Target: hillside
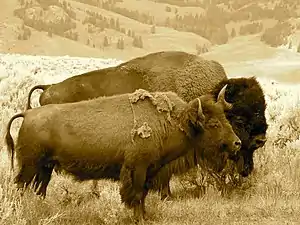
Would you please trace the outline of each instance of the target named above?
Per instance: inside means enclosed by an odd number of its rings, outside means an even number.
[[[263,51],[283,46],[293,52],[297,52],[299,43],[299,21],[298,16],[300,12],[300,1],[290,0],[257,1],[235,0],[191,0],[185,1],[171,0],[26,0],[10,0],[0,2],[0,51],[6,53],[13,53],[47,55],[89,56],[93,57],[116,58],[125,60],[152,52],[166,50],[182,50],[188,52],[200,54],[204,53],[208,55],[212,51],[219,51],[225,43],[236,45],[236,41],[245,47],[251,38],[250,46],[258,44]],[[226,58],[235,57],[231,51]],[[248,40],[244,43],[240,43],[244,36]],[[233,52],[241,51],[244,49],[233,49]],[[237,36],[242,38],[236,40]]]

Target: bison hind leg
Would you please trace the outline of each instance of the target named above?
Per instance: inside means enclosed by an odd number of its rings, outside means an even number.
[[[39,169],[38,173],[36,175],[33,183],[34,187],[34,191],[35,191],[37,195],[39,195],[44,199],[46,196],[47,187],[50,181],[51,177],[55,164],[53,163],[49,163],[39,168]]]
[[[28,187],[32,181],[34,177],[35,176],[37,171],[36,172],[36,167],[32,165],[33,166],[28,166],[22,165],[20,170],[19,172],[14,179],[14,183],[18,186],[17,187],[18,190],[22,189],[25,191]]]

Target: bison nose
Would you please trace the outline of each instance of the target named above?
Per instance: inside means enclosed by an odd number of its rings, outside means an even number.
[[[242,145],[241,141],[239,140],[238,140],[234,142],[234,144],[236,151],[240,150],[240,149]]]

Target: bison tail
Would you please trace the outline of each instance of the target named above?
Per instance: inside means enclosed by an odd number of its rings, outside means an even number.
[[[14,168],[14,162],[13,164],[14,156],[14,142],[12,136],[10,132],[12,122],[17,118],[22,117],[24,118],[24,113],[20,113],[15,115],[9,120],[7,127],[7,129],[5,139],[7,147],[8,152],[12,153],[11,154],[11,165],[12,171]]]
[[[36,90],[39,89],[43,90],[43,91],[49,87],[51,85],[37,85],[32,88],[31,89],[29,92],[27,102],[27,104],[25,108],[25,111],[32,108],[30,104],[32,103],[30,102],[32,93]]]

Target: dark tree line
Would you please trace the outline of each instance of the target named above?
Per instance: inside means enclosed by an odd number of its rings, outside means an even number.
[[[129,37],[133,38],[133,40],[132,44],[134,47],[143,48],[143,41],[141,36],[136,36],[134,31],[130,30],[131,29],[126,30],[125,28],[120,25],[119,19],[109,18],[100,14],[101,13],[93,12],[88,10],[85,12],[89,15],[85,17],[85,18],[82,23],[85,24],[91,24],[96,27],[100,29],[102,32],[105,28],[109,29],[113,29],[122,33],[128,36]],[[121,39],[118,39],[117,45],[116,45],[118,49],[123,49],[125,48],[124,39],[120,38]],[[108,41],[106,35],[104,39],[103,46],[105,47],[109,46]],[[88,32],[91,33],[93,32],[92,27],[88,26]],[[153,26],[151,31],[155,32],[155,27]]]
[[[288,22],[278,22],[274,27],[266,29],[264,33],[262,34],[261,39],[261,40],[272,47],[276,47],[285,44],[287,44],[287,36],[291,35],[293,30],[293,29],[290,23]]]
[[[71,5],[65,1],[53,0],[36,0],[36,2],[40,4],[42,10],[48,10],[48,6],[55,5],[64,9],[64,10],[69,16],[61,19],[59,23],[55,23],[53,20],[48,22],[43,19],[43,15],[44,11],[41,11],[39,15],[34,15],[31,19],[31,17],[26,16],[26,9],[32,7],[34,2],[30,1],[20,0],[21,8],[14,10],[14,15],[19,18],[23,20],[24,24],[29,27],[33,28],[38,31],[43,31],[47,32],[49,37],[52,37],[53,34],[70,39],[76,41],[78,40],[78,33],[72,30],[76,28],[76,23],[71,19],[76,19],[76,13],[72,9]]]

